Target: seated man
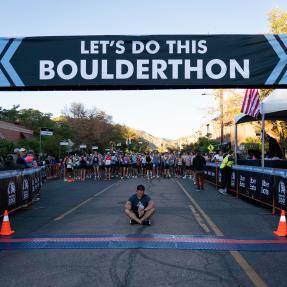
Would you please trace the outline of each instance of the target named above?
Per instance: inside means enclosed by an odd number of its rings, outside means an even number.
[[[137,188],[136,194],[132,195],[129,199],[125,205],[125,211],[126,215],[131,219],[130,223],[146,224],[150,224],[150,220],[149,220],[154,213],[155,211],[155,207],[154,203],[148,195],[144,194],[145,188],[143,185],[138,185]]]

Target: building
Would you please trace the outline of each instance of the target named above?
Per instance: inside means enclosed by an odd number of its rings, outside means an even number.
[[[29,139],[33,138],[33,131],[24,127],[18,125],[3,121],[0,121],[0,139],[4,139],[12,141],[17,141],[23,139]]]
[[[200,137],[208,137],[211,139],[216,140],[220,143],[221,135],[221,123],[218,117],[203,125],[193,134],[191,138],[192,138],[191,142],[193,143],[197,142]],[[246,138],[256,138],[256,126],[252,123],[246,123],[238,125],[238,145],[246,140]],[[229,124],[225,124],[223,130],[223,143],[230,143],[233,147],[235,144],[235,126],[234,122]]]

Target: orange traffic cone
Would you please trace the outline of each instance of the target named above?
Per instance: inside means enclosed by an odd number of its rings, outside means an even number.
[[[274,231],[273,233],[278,236],[286,236],[287,234],[287,229],[286,222],[285,211],[283,210],[282,209],[280,219],[277,231]]]
[[[13,234],[14,233],[16,232],[12,230],[11,229],[8,215],[8,211],[6,210],[5,209],[3,220],[2,226],[0,234],[1,235],[3,236],[4,235],[8,236]]]

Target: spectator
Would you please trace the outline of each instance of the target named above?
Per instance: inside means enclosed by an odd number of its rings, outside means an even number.
[[[26,150],[23,148],[19,149],[21,150],[16,150],[16,164],[24,166],[24,168],[28,168],[27,162],[26,162],[24,158]]]
[[[205,158],[201,155],[199,151],[198,150],[195,157],[193,160],[193,166],[195,175],[195,179],[198,191],[204,189],[204,168],[206,164],[206,162]]]

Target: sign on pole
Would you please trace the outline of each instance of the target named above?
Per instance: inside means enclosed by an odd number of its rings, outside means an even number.
[[[90,89],[132,89],[195,88],[237,87],[267,87],[278,88],[287,86],[287,34],[277,35],[267,34],[265,35],[157,35],[135,36],[73,36],[51,37],[0,38],[0,90],[52,90],[59,89],[63,90]]]
[[[60,146],[69,146],[69,142],[67,141],[60,141]]]
[[[92,150],[98,150],[98,146],[92,146]]]
[[[87,146],[86,144],[81,144],[80,147],[80,149],[84,149],[88,147]]]
[[[41,136],[53,136],[53,129],[47,128],[41,128],[40,133]]]
[[[208,147],[209,153],[215,152],[214,151],[214,146],[211,144],[210,143]]]

